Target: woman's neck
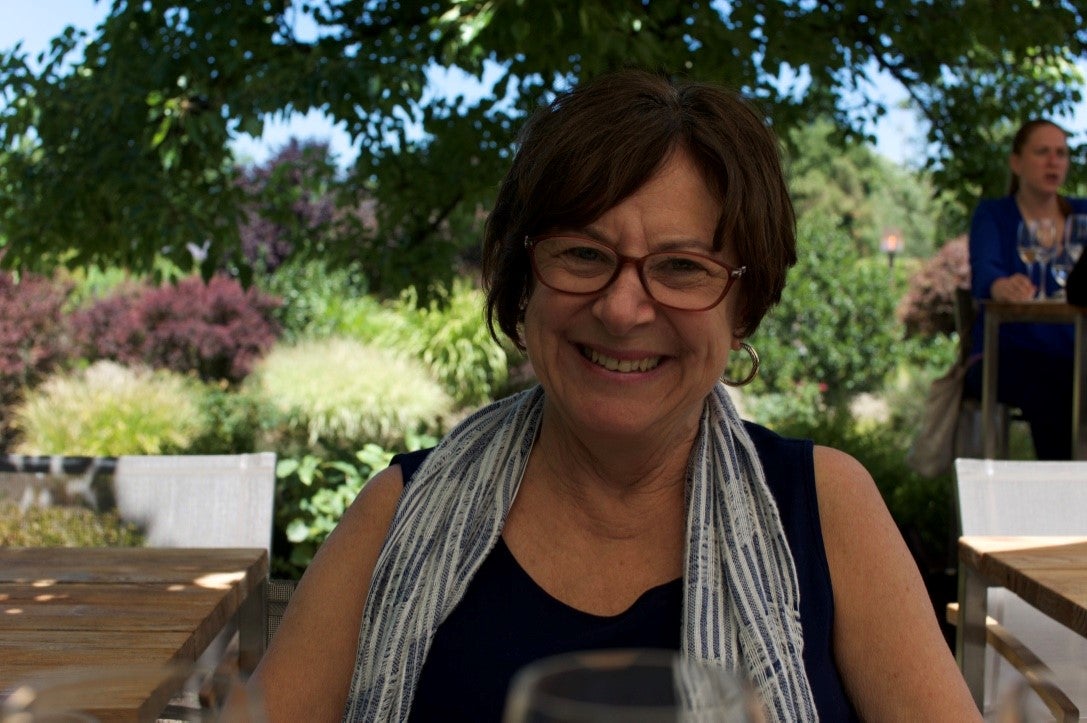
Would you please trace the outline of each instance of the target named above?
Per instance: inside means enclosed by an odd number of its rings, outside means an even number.
[[[622,496],[628,492],[677,485],[682,488],[686,477],[688,459],[698,431],[698,418],[694,419],[691,429],[677,430],[675,434],[659,428],[656,435],[638,439],[612,437],[599,431],[582,435],[546,413],[532,454],[544,462],[540,471],[546,471],[565,485],[612,491],[607,493]]]
[[[1021,187],[1015,194],[1015,200],[1022,216],[1029,221],[1035,221],[1045,219],[1062,219],[1064,214],[1061,209],[1058,195],[1053,193],[1035,193]]]

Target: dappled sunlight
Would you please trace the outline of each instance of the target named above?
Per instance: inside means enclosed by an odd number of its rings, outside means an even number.
[[[245,577],[245,572],[231,572],[227,573],[213,573],[199,577],[194,582],[198,586],[210,589],[229,589],[236,583]]]

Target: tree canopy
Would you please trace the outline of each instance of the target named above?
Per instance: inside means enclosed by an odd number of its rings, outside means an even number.
[[[759,103],[782,137],[822,116],[832,119],[838,140],[862,137],[866,122],[885,113],[868,78],[882,70],[900,81],[929,128],[927,164],[937,189],[952,192],[965,203],[1003,191],[1009,133],[1027,117],[1067,115],[1080,99],[1083,80],[1074,63],[1085,56],[1087,21],[1083,0],[716,0],[593,0],[541,2],[522,0],[141,0],[113,0],[106,20],[86,37],[69,27],[34,65],[18,47],[0,52],[0,265],[33,268],[103,262],[149,271],[157,256],[192,264],[189,248],[207,248],[204,269],[245,266],[239,229],[248,186],[241,182],[228,141],[240,131],[259,135],[265,118],[318,108],[344,127],[362,150],[337,187],[344,207],[357,209],[372,199],[377,219],[319,250],[326,258],[357,259],[361,248],[390,267],[432,261],[486,211],[525,114],[572,82],[620,66],[634,65],[729,84]],[[441,97],[427,82],[435,67],[455,68],[481,79],[488,68],[498,70],[494,90],[477,101]]]

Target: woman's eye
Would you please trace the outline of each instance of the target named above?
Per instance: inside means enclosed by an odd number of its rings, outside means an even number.
[[[584,262],[606,262],[608,259],[605,253],[601,250],[597,248],[586,246],[576,246],[567,248],[563,252],[563,256],[568,258],[573,261]]]
[[[706,266],[698,260],[688,257],[664,257],[657,266],[657,272],[671,274],[693,274],[706,273]]]

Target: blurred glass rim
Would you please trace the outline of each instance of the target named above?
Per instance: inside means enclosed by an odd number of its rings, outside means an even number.
[[[753,689],[740,675],[715,662],[689,658],[676,651],[661,649],[604,649],[566,653],[541,659],[527,665],[515,674],[510,685],[506,718],[510,720],[532,720],[523,713],[531,709],[533,713],[561,720],[643,721],[674,720],[678,710],[704,712],[721,705],[730,706],[742,701],[745,706]],[[546,682],[557,682],[560,677],[584,673],[612,673],[625,670],[636,671],[671,670],[676,701],[657,705],[579,700],[548,689]],[[705,696],[681,696],[680,688],[702,692]]]

